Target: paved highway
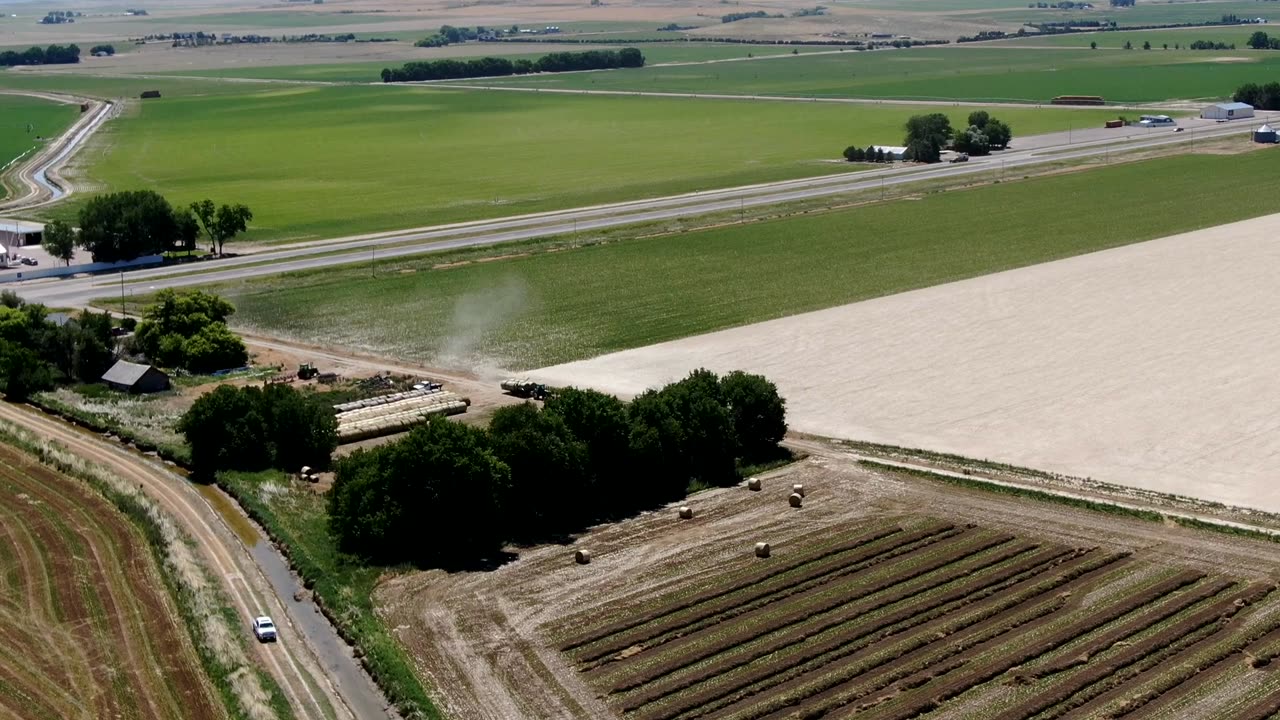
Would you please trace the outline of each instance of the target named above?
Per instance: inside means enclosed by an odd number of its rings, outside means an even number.
[[[124,280],[143,291],[250,278],[287,272],[368,263],[374,259],[398,258],[449,249],[495,245],[513,241],[637,223],[725,212],[945,178],[999,174],[1046,163],[1103,156],[1115,151],[1127,151],[1243,134],[1280,113],[1263,114],[1247,123],[1218,124],[1202,121],[1187,122],[1184,132],[1162,129],[1131,131],[1128,136],[1098,138],[1092,132],[1084,142],[1074,142],[1064,133],[1017,141],[1027,146],[965,163],[903,166],[717,190],[514,217],[341,238],[298,244],[218,261],[127,272]],[[85,306],[91,299],[119,293],[119,275],[26,281],[9,285],[29,300],[62,307]]]

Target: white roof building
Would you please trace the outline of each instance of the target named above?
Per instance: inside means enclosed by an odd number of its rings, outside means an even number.
[[[1199,115],[1202,119],[1229,120],[1254,117],[1254,107],[1246,103],[1238,102],[1218,103],[1204,108]]]

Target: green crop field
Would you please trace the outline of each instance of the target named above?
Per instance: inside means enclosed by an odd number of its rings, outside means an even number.
[[[236,324],[289,338],[325,338],[326,342],[431,364],[491,365],[512,369],[548,365],[985,274],[1280,211],[1280,197],[1251,191],[1274,177],[1274,150],[1229,156],[1193,155],[1121,165],[1084,172],[933,195],[911,203],[896,202],[822,214],[436,269],[430,257],[400,265],[373,280],[365,270],[329,270],[219,287],[237,304]]]
[[[847,145],[901,142],[903,122],[919,108],[766,102],[551,95],[502,92],[453,91],[404,86],[287,86],[177,80],[56,77],[19,79],[45,81],[62,89],[91,85],[100,94],[136,97],[143,88],[161,89],[162,99],[131,103],[124,116],[106,125],[85,157],[85,173],[106,189],[155,188],[179,204],[202,198],[246,203],[256,212],[250,240],[330,237],[540,211],[847,171],[848,164],[832,162]],[[1111,112],[1015,109],[998,112],[1023,136],[1110,117]],[[960,123],[970,108],[948,108]],[[75,200],[59,212],[75,209]]]
[[[1186,44],[1199,40],[1235,44],[1240,52],[1229,54],[1256,60],[1256,53],[1247,50],[1246,42],[1251,34],[1260,29],[1267,32],[1266,26],[1234,26],[1228,27],[1194,28],[1094,32],[1053,35],[1041,37],[1030,37],[996,41],[992,44],[1001,47],[1037,47],[1088,48],[1091,42],[1096,42],[1099,49],[1122,49],[1125,42],[1130,42],[1135,49],[1141,48],[1143,42],[1150,42],[1155,50],[1167,43],[1171,49],[1176,44],[1182,45],[1184,49],[1177,51],[1188,54],[1182,60],[1194,60],[1198,54],[1204,59],[1202,53],[1215,51],[1196,51],[1185,49]]]
[[[78,107],[24,96],[0,94],[0,168],[4,168],[17,158],[40,144],[36,137],[55,137],[66,129],[78,116]],[[6,194],[4,188],[0,184],[0,198]]]
[[[1171,99],[1218,99],[1229,95],[1241,82],[1266,80],[1280,72],[1280,54],[1251,54],[1246,62],[1221,62],[1222,52],[1154,52],[1102,53],[1076,49],[1044,50],[989,45],[981,47],[918,48],[905,51],[849,52],[718,64],[644,68],[624,73],[596,73],[528,76],[487,83],[555,88],[697,93],[765,94],[808,97],[857,97],[891,99],[949,99],[973,101],[1045,102],[1062,94],[1101,95],[1113,102],[1152,102]]]
[[[196,77],[299,80],[332,82],[379,82],[382,68],[399,66],[408,61],[387,61],[275,66],[256,64],[244,67],[228,67],[206,70],[164,72],[160,75]],[[719,44],[678,42],[667,43],[649,43],[639,46],[648,64],[702,62],[754,57],[764,57],[791,54],[791,49],[775,45]],[[474,54],[464,56],[450,55],[450,59],[462,59],[466,57],[539,57],[548,53],[564,51],[565,45],[551,46],[532,44],[476,45]],[[798,48],[799,54],[816,52],[816,48]]]

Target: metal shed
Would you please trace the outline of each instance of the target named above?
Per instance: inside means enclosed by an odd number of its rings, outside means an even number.
[[[119,360],[102,377],[102,381],[111,388],[122,392],[139,393],[161,392],[170,388],[170,382],[168,376],[163,372],[153,366]]]
[[[1204,119],[1221,120],[1231,120],[1254,117],[1254,107],[1246,103],[1237,102],[1219,103],[1204,108],[1199,116]]]
[[[1253,141],[1257,143],[1277,143],[1278,139],[1276,130],[1272,128],[1269,124],[1264,124],[1253,133]]]
[[[43,238],[44,224],[40,223],[6,219],[0,219],[0,243],[8,247],[20,247],[40,244]]]

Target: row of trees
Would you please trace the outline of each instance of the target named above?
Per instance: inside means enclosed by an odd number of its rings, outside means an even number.
[[[0,67],[13,66],[57,64],[74,64],[79,62],[80,48],[74,44],[63,46],[54,44],[44,48],[34,46],[21,52],[11,50],[0,52]]]
[[[1208,40],[1197,40],[1189,43],[1188,48],[1192,50],[1235,50],[1236,48],[1234,43],[1217,42]],[[1277,43],[1280,47],[1280,38],[1278,38]]]
[[[957,132],[952,142],[952,146],[955,151],[975,156],[989,155],[992,149],[1005,149],[1012,140],[1011,128],[1004,122],[992,117],[985,111],[978,110],[971,113],[968,118],[968,127],[963,131]]]
[[[198,475],[207,478],[219,470],[238,470],[255,471],[273,467],[293,471],[304,465],[325,468],[337,443],[337,422],[332,408],[311,394],[302,393],[287,385],[277,384],[264,387],[238,387],[223,385],[197,399],[179,421],[177,428],[184,436],[191,449],[191,459]]]
[[[242,204],[215,206],[211,200],[203,200],[182,208],[175,208],[162,196],[150,189],[106,194],[93,197],[78,212],[78,229],[63,221],[56,220],[47,224],[41,244],[51,255],[69,264],[78,247],[87,250],[96,262],[117,262],[170,251],[193,251],[200,236],[204,234],[221,255],[225,242],[245,231],[254,214]]]
[[[879,163],[892,162],[892,157],[888,156],[881,148],[871,145],[864,149],[856,146],[850,146],[845,149],[842,156],[849,162],[870,162]]]
[[[761,376],[735,372],[722,377],[701,369],[679,382],[642,394],[628,404],[603,393],[573,389],[559,392],[540,408],[530,403],[498,409],[487,430],[438,418],[416,428],[400,441],[352,454],[337,461],[335,483],[327,498],[331,532],[342,549],[381,563],[411,562],[430,565],[464,564],[487,557],[508,541],[527,542],[560,537],[601,519],[617,518],[685,496],[693,488],[737,482],[739,464],[776,458],[786,429],[785,406],[774,385]]]
[[[597,50],[582,52],[561,52],[548,54],[536,60],[487,57],[465,60],[446,59],[442,60],[410,62],[399,69],[385,68],[381,74],[383,82],[402,82],[507,76],[543,72],[556,72],[643,67],[645,62],[642,53],[633,47],[619,50]]]
[[[1246,103],[1262,110],[1280,110],[1280,82],[1273,81],[1264,84],[1248,83],[1240,86],[1233,95],[1233,101]]]
[[[133,340],[134,348],[152,361],[166,367],[179,368],[195,373],[207,373],[244,366],[248,359],[247,350],[242,340],[229,330],[225,320],[235,311],[230,303],[216,295],[197,290],[178,292],[170,288],[157,293],[154,303],[146,308]]]
[[[49,320],[47,308],[38,304],[28,304],[11,291],[5,291],[0,297],[0,377],[6,397],[11,400],[24,400],[33,393],[51,388],[59,380],[86,382],[97,382],[114,360],[112,322],[107,313],[84,312],[75,318],[59,323]]]

